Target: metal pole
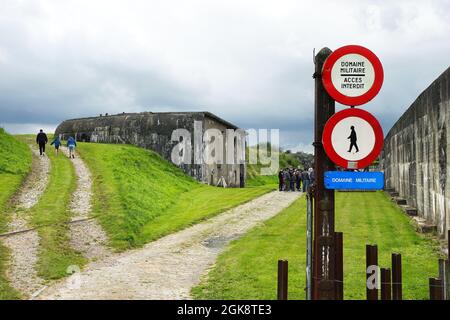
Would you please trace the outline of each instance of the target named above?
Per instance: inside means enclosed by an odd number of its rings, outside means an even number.
[[[445,261],[444,259],[440,259],[438,260],[439,268],[439,278],[442,282],[442,288],[441,288],[443,300],[445,300],[446,296],[446,279]]]
[[[402,300],[402,269],[401,254],[392,253],[392,299],[395,300]]]
[[[335,277],[334,230],[334,190],[327,190],[324,186],[324,172],[335,169],[334,165],[325,153],[322,143],[322,135],[324,126],[327,121],[335,112],[335,102],[328,94],[323,86],[321,77],[323,65],[326,59],[332,52],[329,48],[322,48],[315,57],[315,135],[314,139],[315,159],[315,174],[314,199],[315,203],[314,208],[314,229],[313,234],[314,238],[313,245],[314,249],[313,254],[313,300],[322,299],[334,300],[335,296],[334,275]]]
[[[306,255],[307,253],[306,262],[307,262],[306,269],[306,300],[312,300],[312,204],[313,200],[312,195],[308,190],[306,194],[307,204],[307,250]]]
[[[278,287],[277,294],[278,300],[287,300],[288,292],[288,261],[286,260],[278,260]]]
[[[344,300],[344,292],[343,290],[344,286],[343,282],[344,278],[343,269],[343,232],[335,232],[335,240],[334,238],[336,248],[335,249],[335,280],[336,296],[336,300]]]
[[[378,300],[378,251],[376,245],[366,245],[366,292],[367,300]],[[373,278],[374,275],[372,270],[376,271],[375,272],[375,284],[370,283],[368,278]]]
[[[450,260],[445,260],[445,280],[443,285],[444,285],[445,294],[444,297],[446,300],[450,300]]]
[[[388,268],[381,268],[381,300],[391,300],[391,270]]]

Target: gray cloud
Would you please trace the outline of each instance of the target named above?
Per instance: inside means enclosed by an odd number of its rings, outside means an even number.
[[[364,107],[379,118],[386,133],[396,120],[425,88],[449,66],[450,38],[449,1],[350,1],[307,3],[292,0],[280,1],[212,1],[205,0],[181,1],[127,1],[126,5],[120,1],[44,1],[22,2],[3,0],[0,15],[0,125],[18,133],[40,125],[50,130],[64,119],[98,114],[137,111],[208,110],[244,128],[280,128],[283,146],[311,150],[313,122],[313,74],[312,50],[327,46],[334,49],[346,44],[362,44],[378,54],[385,68],[385,83],[379,95]]]

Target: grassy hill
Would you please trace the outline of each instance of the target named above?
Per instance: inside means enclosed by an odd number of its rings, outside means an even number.
[[[262,185],[257,187],[243,188],[219,188],[205,185],[184,174],[180,169],[163,159],[154,152],[129,145],[123,145],[88,143],[79,143],[78,151],[92,172],[94,193],[93,211],[109,236],[113,247],[120,250],[143,245],[148,242],[213,216],[223,211],[252,199],[274,189],[273,186]]]
[[[31,152],[27,146],[10,135],[0,128],[0,232],[5,232],[7,227],[8,217],[6,214],[8,209],[10,199],[20,186],[31,166]],[[17,293],[8,285],[4,276],[5,269],[5,265],[8,255],[6,248],[0,245],[0,299],[10,299],[18,297]]]
[[[93,211],[91,215],[96,216],[110,238],[110,245],[117,250],[121,250],[141,246],[151,241],[194,224],[273,190],[273,186],[265,185],[241,189],[237,188],[224,189],[205,185],[184,174],[181,170],[152,151],[128,145],[78,143],[77,154],[83,158],[91,171],[93,180]],[[52,147],[48,146],[47,155],[52,164],[47,187],[36,205],[26,213],[31,217],[30,225],[37,228],[40,239],[39,257],[36,267],[39,275],[45,279],[56,279],[66,276],[67,265],[83,266],[86,261],[80,254],[72,249],[69,243],[67,222],[71,217],[68,206],[76,185],[75,172],[70,160],[64,155],[55,156]],[[13,137],[0,130],[0,209],[5,212],[9,200],[19,187],[31,166],[31,153],[27,143],[35,147],[34,135],[24,135]],[[8,253],[4,247],[0,247],[0,299],[19,298],[19,294],[9,287],[4,276],[5,264],[8,259]],[[0,231],[6,231],[7,217],[4,213],[0,217]]]

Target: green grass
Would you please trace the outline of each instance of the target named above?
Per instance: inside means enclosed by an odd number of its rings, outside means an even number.
[[[69,228],[66,222],[70,221],[71,214],[69,208],[69,204],[72,194],[76,188],[76,177],[73,165],[69,159],[61,153],[57,157],[49,145],[46,154],[50,159],[51,163],[51,169],[48,184],[43,194],[36,205],[30,209],[31,219],[31,225],[37,228],[40,241],[39,255],[37,265],[37,271],[39,276],[45,279],[56,279],[67,276],[67,268],[72,265],[76,265],[82,267],[86,261],[79,252],[74,251],[71,247],[69,241],[68,232]],[[20,136],[20,138],[29,143],[33,142],[31,136]]]
[[[129,145],[121,145],[89,143],[79,143],[78,151],[92,172],[93,180],[93,211],[109,236],[112,247],[121,250],[134,247],[141,246],[150,241],[175,231],[179,230],[274,189],[273,186],[261,186],[256,188],[234,189],[226,189],[207,186],[199,183],[185,174],[172,164],[164,160],[154,152]]]
[[[7,232],[7,224],[9,216],[6,214],[9,208],[9,201],[14,194],[18,189],[26,176],[31,166],[31,153],[28,147],[23,143],[17,140],[12,136],[8,134],[0,127],[0,232]],[[14,299],[19,298],[19,294],[9,286],[5,277],[5,268],[9,255],[8,250],[4,246],[0,245],[0,300],[9,299]]]
[[[344,285],[345,299],[365,299],[365,244],[377,244],[379,249],[379,262],[382,267],[390,267],[390,256],[392,252],[402,253],[403,273],[403,290],[405,299],[428,299],[428,278],[437,275],[437,244],[429,238],[416,233],[408,217],[381,192],[375,193],[336,193],[336,230],[344,232]],[[289,259],[289,299],[304,299],[305,295],[306,207],[305,199],[301,198],[278,215],[251,231],[242,238],[231,243],[225,252],[219,256],[216,266],[209,274],[208,278],[191,291],[196,299],[276,299],[277,259]]]

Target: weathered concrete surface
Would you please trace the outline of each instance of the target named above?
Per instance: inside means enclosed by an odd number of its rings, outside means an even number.
[[[205,149],[205,145],[208,141],[195,145],[194,140],[194,121],[201,123],[201,131],[202,137],[206,129],[218,129],[224,137],[224,143],[227,144],[226,134],[228,129],[238,129],[234,125],[208,112],[163,112],[159,113],[147,112],[140,113],[127,113],[68,120],[61,123],[54,133],[65,139],[73,135],[77,141],[108,143],[126,143],[153,150],[167,160],[171,161],[172,150],[180,141],[172,141],[172,134],[175,129],[185,129],[191,134],[192,154],[193,163],[195,151],[202,160]],[[227,186],[236,187],[243,187],[245,183],[245,163],[240,164],[236,160],[234,164],[207,164],[203,163],[199,164],[180,164],[179,167],[189,175],[195,178],[199,181],[213,185],[217,185],[223,176]],[[245,136],[241,136],[234,144],[238,147],[245,144]],[[226,151],[224,145],[224,162],[226,158]]]
[[[450,227],[450,172],[449,168],[450,160],[448,152],[450,148],[448,137],[450,137],[450,99],[449,95],[450,89],[450,67],[438,77],[414,102],[396,123],[386,136],[384,148],[380,158],[380,164],[386,178],[386,188],[392,188],[399,192],[399,196],[407,200],[408,204],[417,208],[419,216],[424,218],[427,222],[437,225],[437,230],[440,235],[444,236]]]

